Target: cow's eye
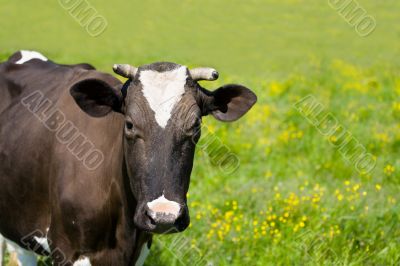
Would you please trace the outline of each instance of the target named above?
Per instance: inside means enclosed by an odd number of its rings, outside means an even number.
[[[130,130],[134,129],[133,128],[133,123],[128,121],[125,123],[127,129]]]
[[[126,121],[125,124],[125,136],[132,139],[138,137],[138,131],[135,127],[133,123],[130,121]]]

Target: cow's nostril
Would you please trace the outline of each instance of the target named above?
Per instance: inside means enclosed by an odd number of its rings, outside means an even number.
[[[166,210],[162,208],[155,208],[151,209],[147,206],[142,214],[145,218],[145,222],[146,226],[144,230],[147,230],[152,233],[161,234],[170,234],[183,231],[188,227],[189,223],[189,219],[186,205],[179,205],[181,206],[178,212],[174,213],[166,212],[160,210]]]
[[[149,218],[150,222],[152,225],[156,225],[156,222],[150,213],[150,212],[148,209],[146,212],[146,216]]]

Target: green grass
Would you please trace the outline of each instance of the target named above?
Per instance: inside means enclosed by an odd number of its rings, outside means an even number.
[[[212,66],[220,70],[220,81],[203,83],[207,88],[216,88],[220,85],[232,82],[245,84],[256,92],[259,98],[257,106],[241,121],[230,124],[219,124],[211,118],[205,118],[202,143],[216,137],[240,159],[240,166],[234,173],[226,174],[218,168],[212,145],[197,150],[189,200],[192,222],[190,228],[182,234],[156,237],[147,265],[191,265],[202,259],[216,265],[396,265],[400,262],[400,227],[399,223],[400,167],[399,155],[400,143],[400,45],[399,2],[394,0],[381,1],[363,0],[358,1],[377,22],[377,28],[370,36],[362,38],[324,1],[285,0],[215,1],[104,1],[89,1],[108,22],[108,27],[102,35],[93,39],[56,1],[26,1],[22,4],[2,0],[0,15],[0,50],[2,58],[19,49],[36,49],[59,63],[90,62],[100,69],[109,72],[112,64],[126,62],[137,65],[158,61],[171,61],[191,66]],[[292,106],[299,100],[309,94],[313,94],[368,151],[377,157],[377,165],[370,174],[358,174],[353,164],[347,162],[335,147]]]

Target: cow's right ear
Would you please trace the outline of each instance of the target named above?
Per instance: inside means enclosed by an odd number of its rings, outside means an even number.
[[[123,97],[121,91],[114,88],[107,83],[101,80],[97,79],[87,79],[78,82],[71,87],[70,93],[79,107],[85,112],[91,116],[96,117],[102,117],[113,111],[122,113]]]

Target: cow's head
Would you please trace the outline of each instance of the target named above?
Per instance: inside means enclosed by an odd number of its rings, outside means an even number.
[[[190,70],[184,66],[172,63],[155,63],[137,68],[127,65],[115,65],[113,69],[116,73],[128,78],[121,90],[117,90],[100,81],[89,83],[83,81],[76,84],[71,88],[71,93],[80,107],[88,114],[97,117],[103,116],[113,111],[122,113],[125,117],[125,124],[121,131],[124,136],[124,158],[132,192],[137,202],[134,220],[137,227],[150,232],[159,233],[182,231],[189,225],[189,218],[186,195],[189,187],[190,175],[192,170],[195,147],[200,135],[201,117],[210,114],[220,121],[233,121],[238,119],[246,113],[255,103],[257,99],[255,94],[246,87],[239,85],[226,85],[213,91],[206,90],[198,84],[198,80],[214,80],[218,78],[218,73],[212,68],[199,68]]]

